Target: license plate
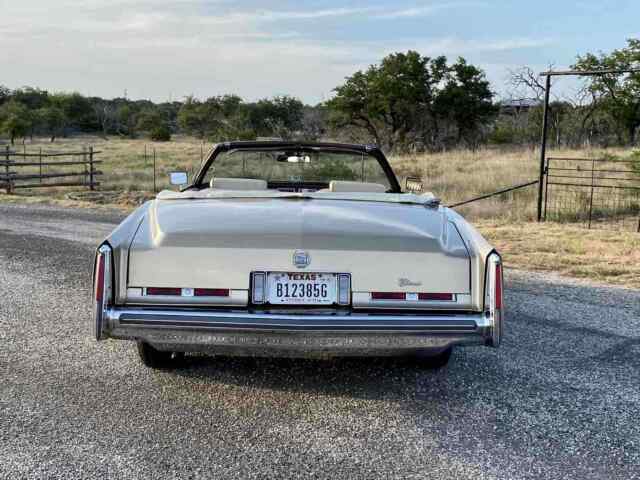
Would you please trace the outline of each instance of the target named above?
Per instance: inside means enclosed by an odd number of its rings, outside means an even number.
[[[268,293],[267,297],[270,304],[313,305],[330,305],[337,302],[337,275],[332,273],[300,273],[272,272],[267,275],[268,279],[267,283]]]

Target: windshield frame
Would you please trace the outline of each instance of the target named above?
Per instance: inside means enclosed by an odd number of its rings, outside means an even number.
[[[364,154],[375,158],[386,176],[390,187],[389,193],[402,193],[400,185],[388,161],[382,151],[377,146],[371,145],[328,143],[294,142],[263,141],[240,141],[236,142],[226,142],[215,145],[201,165],[192,183],[181,190],[208,188],[208,184],[202,183],[218,155],[225,152],[234,151],[262,151],[293,150],[299,152],[318,152]]]

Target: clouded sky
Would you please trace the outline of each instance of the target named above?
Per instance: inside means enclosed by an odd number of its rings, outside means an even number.
[[[12,88],[28,85],[54,91],[73,91],[106,97],[122,96],[126,88],[129,98],[148,98],[158,101],[181,98],[189,94],[204,97],[233,92],[249,100],[281,94],[292,94],[311,104],[326,99],[345,76],[376,62],[388,53],[413,49],[427,55],[463,56],[484,68],[497,93],[506,94],[505,80],[508,70],[524,64],[541,71],[550,63],[567,68],[579,53],[623,47],[627,37],[640,37],[640,0],[535,0],[450,0],[378,0],[366,2],[326,0],[300,1],[162,0],[0,0],[0,83]]]

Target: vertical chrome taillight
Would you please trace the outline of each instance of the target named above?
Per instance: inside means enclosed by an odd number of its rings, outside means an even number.
[[[251,302],[254,304],[262,304],[266,302],[266,273],[262,272],[254,272],[252,282],[252,289]]]
[[[351,276],[348,274],[338,274],[338,305],[349,305],[351,298]]]
[[[501,257],[496,253],[492,253],[488,256],[485,274],[485,314],[489,320],[491,325],[491,330],[488,342],[491,346],[498,347],[501,341],[503,330],[504,313],[503,292],[503,271]]]
[[[94,324],[96,340],[103,340],[107,338],[106,331],[106,311],[112,300],[113,293],[112,290],[112,251],[109,245],[104,244],[97,251],[94,273]]]

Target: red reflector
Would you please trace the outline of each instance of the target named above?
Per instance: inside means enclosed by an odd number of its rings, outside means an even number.
[[[497,264],[495,270],[495,276],[496,274],[495,283],[495,309],[502,309],[502,268],[501,264]]]
[[[181,288],[176,288],[154,287],[148,287],[146,290],[146,295],[169,296],[181,296],[182,290]]]
[[[372,300],[405,300],[407,295],[403,292],[372,292],[371,295]]]
[[[105,258],[103,254],[98,254],[96,270],[95,298],[96,302],[100,302],[103,300],[104,292],[104,287],[105,265]]]
[[[222,297],[229,297],[229,289],[221,289],[199,288],[195,288],[194,291],[194,296],[199,296]]]
[[[454,297],[452,293],[419,293],[418,296],[419,300],[424,301],[452,301]]]

